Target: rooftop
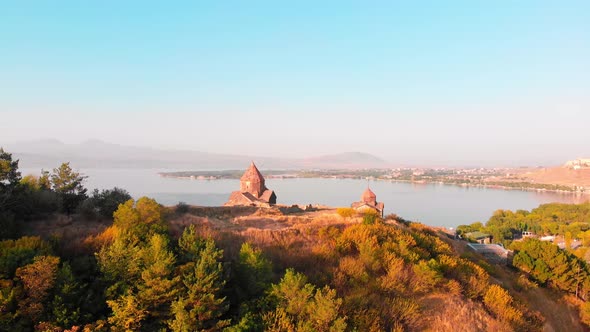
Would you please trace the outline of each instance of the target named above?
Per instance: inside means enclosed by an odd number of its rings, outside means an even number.
[[[241,181],[259,182],[263,182],[264,178],[254,163],[253,161],[250,166],[241,177]]]
[[[362,196],[362,200],[366,201],[367,199],[371,200],[375,200],[376,198],[376,194],[369,188],[367,188],[364,192]]]
[[[465,233],[465,237],[473,239],[482,239],[487,237],[491,237],[491,235],[489,234],[477,231],[473,232]]]

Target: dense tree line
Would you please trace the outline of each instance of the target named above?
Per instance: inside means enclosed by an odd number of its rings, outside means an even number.
[[[588,304],[590,288],[590,228],[590,203],[576,204],[568,204],[553,203],[541,205],[531,211],[519,210],[515,211],[499,210],[484,224],[477,222],[470,225],[463,225],[458,227],[458,233],[464,233],[474,231],[480,231],[492,234],[493,242],[502,243],[508,248],[514,250],[513,265],[525,273],[527,277],[541,286],[549,287],[572,294],[585,302],[581,305],[580,315],[583,322],[590,323],[590,304]],[[558,236],[564,241],[565,251],[550,241],[541,241],[535,238],[518,239],[523,231],[531,232],[539,236],[548,235]],[[581,239],[581,245],[575,249],[571,248],[573,239]]]
[[[514,212],[509,210],[497,210],[485,224],[478,222],[468,225],[462,225],[457,228],[459,234],[474,231],[481,231],[493,235],[493,242],[502,243],[507,247],[516,237],[517,239],[524,230],[539,235],[559,235],[565,237],[578,238],[584,240],[584,246],[590,246],[590,202],[581,204],[566,204],[556,203],[544,204],[530,211],[522,210],[518,210]]]
[[[580,317],[583,322],[590,325],[590,265],[567,250],[563,250],[553,243],[532,238],[529,238],[522,241],[513,242],[510,248],[516,251],[513,260],[513,265],[517,268],[525,272],[528,277],[542,286],[550,287],[571,294],[584,301],[580,305]]]
[[[566,250],[562,250],[556,245],[550,242],[530,238],[523,241],[514,242],[511,247],[516,253],[513,260],[513,265],[527,273],[532,279],[543,285],[549,285],[557,289],[574,294],[587,301],[590,290],[590,266],[584,261],[578,258]]]
[[[13,160],[12,155],[0,148],[0,239],[11,238],[18,236],[20,228],[29,220],[37,218],[42,218],[54,213],[63,213],[68,215],[79,212],[88,218],[96,218],[111,219],[113,212],[117,209],[119,204],[124,202],[131,198],[125,190],[117,188],[99,191],[95,189],[89,197],[83,183],[86,177],[72,169],[69,163],[64,163],[50,172],[41,169],[40,176],[30,175],[22,176],[19,170],[19,160]]]

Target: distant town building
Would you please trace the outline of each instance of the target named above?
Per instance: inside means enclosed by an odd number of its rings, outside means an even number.
[[[377,202],[375,193],[369,188],[367,188],[361,197],[361,201],[352,203],[351,207],[357,211],[362,212],[368,210],[372,210],[376,211],[383,217],[384,206],[384,202]]]
[[[568,161],[566,162],[565,167],[570,168],[575,170],[580,169],[590,168],[590,158],[579,158],[574,160]]]
[[[489,234],[477,231],[476,232],[472,232],[466,233],[463,235],[465,239],[468,239],[480,244],[490,244],[492,236]]]
[[[259,171],[253,161],[250,166],[243,175],[240,180],[240,190],[232,192],[227,203],[225,203],[225,206],[233,206],[237,205],[246,206],[252,206],[269,207],[276,204],[276,194],[265,186],[265,179]]]

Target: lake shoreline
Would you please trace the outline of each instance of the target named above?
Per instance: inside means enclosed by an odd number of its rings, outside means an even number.
[[[418,184],[434,184],[467,188],[481,188],[514,191],[563,194],[579,196],[587,196],[590,200],[590,191],[563,190],[557,189],[536,188],[532,187],[514,187],[498,185],[484,184],[454,183],[450,183],[442,181],[436,181],[420,180],[416,181],[399,179],[391,179],[377,178],[373,177],[368,180],[383,182]],[[358,179],[365,179],[364,177],[356,176],[310,176],[310,177],[294,175],[267,175],[266,179]],[[207,181],[224,180],[233,179],[237,180],[240,178],[234,177],[197,176],[179,176],[164,172],[157,173],[160,177],[177,179]],[[545,185],[555,185],[553,184],[542,184]]]
[[[581,203],[588,200],[588,196],[544,191],[500,190],[475,186],[441,185],[437,182],[427,184],[393,179],[379,179],[375,177],[368,183],[377,197],[377,201],[385,204],[385,214],[394,213],[407,219],[433,226],[453,227],[457,225],[487,220],[497,209],[510,210],[529,210],[546,203]],[[226,202],[232,192],[240,188],[238,179],[221,179],[214,181],[190,181],[159,176],[158,173],[175,170],[153,169],[79,169],[88,177],[85,181],[85,186],[90,191],[97,189],[101,190],[116,187],[125,189],[136,199],[143,196],[154,198],[163,205],[175,205],[181,202],[192,205],[209,206],[220,206]],[[267,176],[265,170],[266,185],[269,189],[274,190],[277,196],[277,203],[289,205],[298,204],[302,205],[317,204],[335,207],[349,206],[354,202],[359,201],[362,194],[368,185],[366,177],[326,178],[299,178]]]
[[[552,193],[573,195],[580,196],[588,196],[590,199],[590,192],[584,191],[562,190],[558,190],[539,188],[517,187],[512,187],[496,185],[476,184],[466,184],[448,183],[437,181],[416,181],[400,180],[396,180],[374,179],[381,181],[383,180],[393,182],[416,184],[436,184],[452,186],[474,188],[479,188],[494,189],[512,191],[523,191],[545,193]]]

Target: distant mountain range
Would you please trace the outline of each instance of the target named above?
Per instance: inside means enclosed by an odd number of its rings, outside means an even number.
[[[110,143],[98,140],[88,140],[78,144],[67,144],[54,139],[18,142],[1,145],[5,150],[13,154],[15,158],[20,159],[20,167],[25,168],[41,168],[50,169],[56,167],[63,162],[69,161],[76,168],[151,168],[184,169],[188,170],[239,169],[247,167],[250,161],[254,160],[262,169],[318,169],[386,168],[391,165],[386,161],[370,154],[358,152],[349,152],[305,158],[278,158],[255,156],[220,154],[188,150],[169,150],[146,147],[128,146]]]

